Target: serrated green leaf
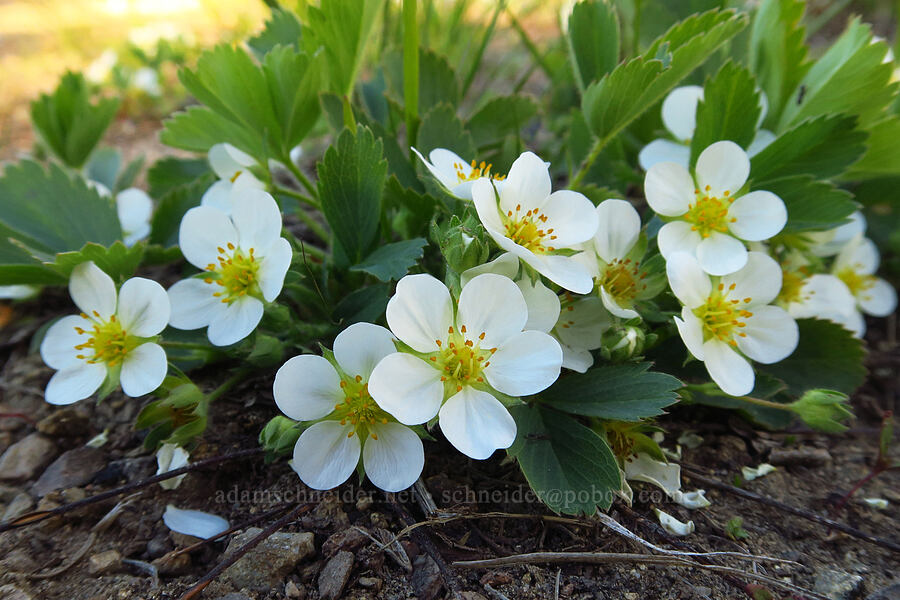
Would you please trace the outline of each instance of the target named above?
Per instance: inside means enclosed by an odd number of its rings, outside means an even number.
[[[296,50],[300,50],[300,41],[303,33],[301,24],[293,12],[280,8],[274,8],[262,31],[258,34],[248,39],[247,44],[254,52],[258,58],[262,59],[267,53],[279,45],[286,46],[291,46]]]
[[[156,162],[147,172],[148,192],[151,197],[160,199],[179,186],[191,184],[202,177],[206,177],[210,184],[215,180],[207,160],[200,158],[185,158],[167,157]]]
[[[140,243],[128,248],[120,240],[108,247],[93,243],[87,243],[81,250],[57,254],[54,262],[48,265],[68,279],[73,269],[78,265],[88,261],[92,261],[115,281],[121,284],[135,273],[143,257],[144,245]]]
[[[468,160],[474,159],[476,153],[474,140],[461,121],[456,115],[454,108],[448,104],[439,104],[428,112],[423,119],[417,135],[417,149],[427,158],[430,151],[436,148],[445,148]]]
[[[788,214],[788,219],[782,233],[787,234],[808,231],[820,231],[835,227],[843,223],[856,209],[852,194],[835,186],[827,181],[816,181],[810,176],[795,176],[765,181],[764,189],[777,195],[784,201]]]
[[[342,132],[335,143],[326,152],[318,167],[318,186],[323,212],[336,238],[351,264],[359,263],[370,251],[376,239],[381,212],[382,199],[388,163],[383,157],[381,140],[376,140],[369,128],[359,127],[355,135],[349,129]]]
[[[385,245],[378,248],[363,261],[351,267],[350,270],[366,272],[385,282],[402,278],[423,256],[423,249],[427,242],[424,238],[415,238],[410,240],[406,240]]]
[[[264,149],[260,136],[227,117],[219,115],[205,107],[192,106],[185,111],[175,113],[164,122],[164,128],[160,135],[160,139],[165,145],[194,152],[205,153],[213,146],[219,143],[227,142],[254,156],[263,155]]]
[[[377,322],[384,314],[389,299],[390,291],[388,284],[381,283],[355,290],[340,301],[335,308],[333,314],[334,319],[341,322],[345,327],[357,322]]]
[[[552,386],[540,394],[542,401],[560,410],[574,414],[626,421],[636,421],[664,414],[663,408],[678,402],[677,389],[683,386],[679,380],[667,374],[648,371],[651,363],[626,363],[592,368],[584,374],[570,374],[561,378]]]
[[[132,187],[140,172],[144,164],[144,156],[138,156],[127,164],[119,173],[115,181],[113,192],[117,193],[127,188]]]
[[[532,98],[521,95],[513,95],[492,98],[470,117],[465,128],[470,132],[477,148],[502,141],[507,135],[516,135],[536,113],[538,108],[537,104]]]
[[[582,92],[587,86],[614,69],[618,62],[619,50],[619,22],[615,7],[607,0],[589,0],[576,3],[568,20],[567,38],[569,55],[577,85]]]
[[[748,69],[728,60],[719,70],[714,77],[708,79],[704,85],[703,99],[699,102],[696,112],[696,127],[691,143],[691,155],[690,164],[694,164],[700,153],[708,146],[718,141],[729,140],[744,148],[748,147],[756,134],[756,126],[760,112],[759,94],[756,88],[756,81]]]
[[[395,176],[391,176],[388,180],[385,192],[385,200],[386,206],[391,207],[397,211],[392,223],[395,230],[404,237],[415,237],[425,230],[438,208],[438,201],[429,194],[422,194],[410,188],[404,187]]]
[[[321,86],[323,75],[323,61],[320,55],[312,58],[304,54],[298,53],[288,46],[273,48],[265,57],[263,68],[269,87],[276,120],[280,123],[281,145],[279,158],[289,158],[290,151],[302,141],[316,123],[320,113],[320,105],[317,93]]]
[[[122,155],[117,149],[110,147],[100,147],[91,156],[84,168],[85,175],[89,180],[101,183],[112,192],[115,190],[116,185],[117,175],[121,166]]]
[[[203,195],[212,183],[213,178],[206,175],[189,184],[180,185],[170,189],[170,191],[160,198],[151,221],[151,232],[149,238],[149,243],[168,248],[178,245],[179,230],[181,221],[184,215],[189,209],[200,205]]]
[[[34,257],[23,248],[12,243],[7,235],[4,227],[0,226],[0,286],[24,284],[40,285],[45,284],[65,284],[68,280],[61,275],[49,269],[38,259]]]
[[[608,444],[595,432],[567,415],[546,407],[519,405],[509,409],[517,424],[517,438],[508,451],[518,462],[532,489],[550,509],[558,513],[589,516],[595,514],[598,508],[605,510],[611,505],[616,491],[622,486],[618,464]]]
[[[799,396],[807,390],[821,388],[835,390],[849,395],[865,380],[866,370],[863,364],[865,353],[862,342],[841,326],[829,321],[810,319],[800,319],[798,323],[800,334],[798,347],[789,357],[782,361],[771,365],[757,365],[757,370],[768,374],[785,382],[790,393]]]
[[[446,103],[455,109],[460,101],[460,94],[459,83],[455,72],[445,57],[431,50],[419,48],[419,58],[418,114],[424,114],[439,104]],[[403,97],[404,76],[402,65],[402,55],[398,49],[386,54],[384,58],[384,73],[391,97],[400,103]]]
[[[900,175],[900,151],[898,151],[898,140],[900,140],[900,116],[890,116],[871,125],[868,131],[867,148],[863,157],[851,167],[844,178],[850,180],[858,180],[889,176]]]

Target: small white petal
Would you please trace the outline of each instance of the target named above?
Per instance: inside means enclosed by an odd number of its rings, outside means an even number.
[[[232,198],[231,194],[233,185],[230,180],[219,180],[211,185],[203,195],[201,199],[200,206],[207,206],[219,210],[225,214],[230,216],[232,213]]]
[[[700,189],[711,196],[722,198],[727,190],[734,196],[747,180],[750,170],[750,160],[745,151],[732,141],[718,141],[707,147],[698,157],[696,165],[697,182]],[[710,190],[705,190],[708,185]]]
[[[503,223],[500,216],[495,188],[495,183],[486,178],[480,178],[474,182],[471,191],[473,203],[475,206],[479,219],[495,240],[497,235],[506,240],[500,232],[504,229]]]
[[[573,348],[561,342],[560,344],[563,354],[563,358],[562,367],[581,373],[585,373],[593,364],[594,360],[592,355],[589,350],[578,348]]]
[[[876,498],[863,498],[861,501],[870,507],[880,510],[885,510],[889,505],[888,499],[880,498]]]
[[[670,463],[657,460],[645,453],[638,453],[636,457],[629,456],[624,462],[625,477],[629,480],[646,482],[658,487],[670,495],[680,490],[681,482],[680,466],[676,463]]]
[[[187,211],[181,221],[179,232],[179,246],[186,260],[200,269],[204,269],[210,264],[215,264],[219,255],[218,248],[226,248],[229,243],[237,245],[239,241],[238,233],[229,217],[219,210],[208,206],[198,206]]]
[[[69,290],[73,301],[82,312],[90,316],[96,311],[102,319],[107,319],[116,311],[117,295],[116,288],[112,278],[99,268],[91,260],[78,265],[73,269],[69,282]]]
[[[620,306],[619,302],[602,286],[600,288],[600,297],[606,309],[615,316],[624,319],[631,319],[639,316],[637,312],[632,309],[626,307]]]
[[[488,348],[502,345],[514,335],[522,331],[528,319],[528,307],[518,286],[509,278],[487,272],[474,278],[461,290],[456,321],[458,328],[466,327],[470,339],[475,339],[479,334],[484,333],[482,344]]]
[[[751,359],[764,364],[771,364],[787,358],[796,348],[799,340],[799,330],[795,320],[783,309],[775,306],[768,305],[752,307],[753,316],[743,319],[747,326],[740,329],[744,336],[735,337],[740,350]]]
[[[562,351],[557,341],[550,335],[537,331],[524,331],[510,338],[490,359],[490,365],[484,369],[484,375],[492,387],[505,394],[516,396],[535,394],[545,389],[554,383],[559,375],[562,362]]]
[[[293,257],[293,252],[290,244],[285,238],[278,238],[269,246],[264,255],[260,257],[260,265],[258,275],[259,284],[264,298],[267,302],[273,302],[281,292],[285,277]]]
[[[775,467],[768,463],[764,463],[755,468],[746,466],[741,468],[742,478],[748,482],[776,471]]]
[[[49,367],[59,370],[75,366],[82,362],[76,356],[85,352],[90,356],[90,350],[78,350],[74,347],[85,342],[91,336],[77,333],[76,327],[87,331],[91,331],[92,323],[78,315],[72,315],[63,317],[57,321],[48,329],[40,346],[40,352],[42,359]]]
[[[333,350],[336,361],[346,374],[352,377],[361,376],[363,381],[367,381],[376,365],[385,357],[396,352],[394,342],[395,338],[391,332],[383,327],[369,323],[360,322],[353,324],[338,334],[333,343]]]
[[[696,255],[701,266],[708,274],[720,276],[733,273],[746,265],[748,252],[743,242],[729,235],[717,232],[713,232],[706,238],[701,241],[697,248]]]
[[[301,434],[294,448],[292,467],[304,483],[313,489],[326,490],[334,488],[345,482],[356,469],[360,459],[361,449],[359,436],[354,434],[353,427],[349,425],[343,426],[336,421],[322,421],[311,426]]]
[[[153,208],[152,199],[142,190],[135,188],[129,188],[120,192],[116,197],[117,213],[123,233],[127,235],[135,232],[148,230]]]
[[[688,308],[697,308],[706,302],[710,294],[712,287],[709,277],[703,270],[695,257],[688,253],[680,252],[671,255],[667,260],[666,269],[668,280],[671,288],[676,297]]]
[[[159,475],[184,467],[188,464],[189,453],[179,446],[171,443],[164,443],[159,448],[156,455],[158,468],[156,474]],[[183,474],[178,476],[158,482],[163,489],[169,490],[177,489],[187,474]]]
[[[838,272],[844,269],[851,269],[859,274],[866,275],[874,273],[878,268],[880,261],[880,256],[877,248],[873,241],[860,235],[847,242],[847,244],[838,255],[833,266],[833,271]]]
[[[233,191],[232,203],[233,207],[233,220],[239,235],[240,247],[246,251],[252,248],[264,251],[279,238],[282,226],[281,214],[277,204],[273,197],[265,191],[250,188]]]
[[[601,202],[596,208],[598,219],[598,228],[593,241],[595,249],[600,258],[608,263],[615,259],[624,258],[636,243],[641,231],[641,222],[639,214],[629,202],[622,200],[611,199]]]
[[[551,181],[549,173],[549,165],[532,152],[524,152],[513,162],[500,194],[500,206],[503,211],[514,210],[519,203],[525,211],[534,208],[542,208],[551,193]],[[473,200],[475,194],[473,189]]]
[[[395,293],[388,303],[386,311],[386,318],[392,332],[402,341],[419,352],[431,352],[437,350],[436,340],[446,340],[448,328],[453,324],[451,299],[449,291],[443,283],[430,275],[424,274],[404,276],[397,284]]]
[[[78,364],[56,372],[51,378],[45,390],[45,399],[48,403],[56,405],[68,405],[91,396],[100,386],[107,376],[107,369],[104,363],[88,363],[82,361]]]
[[[227,143],[223,144],[225,150],[235,164],[245,167],[256,165],[256,160],[250,155],[231,144]]]
[[[776,195],[767,191],[753,191],[736,199],[729,209],[728,218],[736,220],[728,225],[730,231],[740,239],[750,241],[760,241],[769,239],[781,231],[787,222],[787,212],[783,201]]]
[[[708,372],[715,383],[726,393],[733,396],[744,396],[750,393],[754,387],[755,379],[753,368],[747,360],[741,356],[728,344],[717,339],[712,339],[705,342],[703,346],[704,362]]]
[[[237,342],[243,339],[253,332],[263,316],[264,308],[263,303],[255,297],[244,296],[226,305],[225,310],[214,315],[210,323],[207,334],[210,342],[217,346],[226,346]]]
[[[545,229],[553,229],[553,235],[556,239],[549,240],[544,243],[557,248],[567,248],[591,240],[597,231],[598,223],[598,218],[595,207],[584,195],[577,192],[566,190],[561,190],[552,193],[548,198],[541,211],[546,220],[541,227]]]
[[[787,308],[790,315],[796,319],[807,318],[817,318],[831,320],[844,324],[847,320],[843,316],[856,311],[856,300],[844,282],[835,276],[826,274],[815,274],[804,280],[797,298],[792,300]]]
[[[160,345],[151,342],[142,344],[127,353],[123,362],[120,378],[122,389],[125,394],[132,397],[139,397],[156,390],[162,383],[165,378],[168,369],[167,358],[164,350]]]
[[[276,404],[283,413],[292,419],[299,421],[310,421],[325,417],[335,409],[335,405],[344,400],[344,394],[340,386],[340,377],[330,362],[321,356],[313,355],[300,355],[290,359],[277,370],[273,386],[273,393]]]
[[[482,460],[491,456],[495,450],[508,448],[516,438],[516,423],[504,405],[489,393],[466,386],[462,390],[450,398],[440,410],[440,427],[446,438],[462,453],[472,458]]]
[[[235,174],[235,173],[243,168],[231,155],[226,148],[227,144],[221,143],[212,146],[208,152],[208,160],[211,167],[217,177],[221,179],[230,180]]]
[[[460,276],[460,285],[465,287],[469,281],[480,274],[491,273],[504,276],[515,280],[519,270],[520,263],[518,257],[511,253],[505,252],[490,262],[479,265],[466,270]]]
[[[381,489],[390,492],[398,492],[411,486],[421,474],[424,464],[424,452],[422,443],[418,435],[409,428],[398,423],[370,425],[370,432],[378,436],[376,440],[372,435],[363,444],[363,462],[366,474],[372,483]]]
[[[695,184],[689,172],[682,165],[672,162],[662,162],[654,165],[648,170],[645,176],[644,189],[648,204],[659,215],[672,217],[684,214],[695,198]]]
[[[743,300],[750,297],[752,305],[769,304],[777,297],[781,289],[783,276],[781,267],[776,261],[766,254],[754,251],[748,253],[747,261],[744,267],[733,273],[722,277],[721,282],[727,290],[734,283],[734,289],[729,293],[729,298]]]
[[[656,164],[664,162],[669,162],[677,164],[681,166],[685,169],[689,168],[690,154],[690,146],[674,142],[664,139],[655,139],[642,148],[638,155],[638,163],[643,170],[647,171]]]
[[[210,539],[227,530],[230,526],[228,521],[218,516],[200,511],[177,508],[169,503],[163,515],[163,521],[169,529],[178,533],[204,539]]]
[[[656,514],[662,526],[669,534],[682,537],[689,535],[694,532],[695,526],[692,520],[685,523],[680,521],[674,517],[662,511],[657,508],[653,508],[654,513]]]
[[[524,326],[524,330],[532,330],[548,332],[555,326],[560,314],[560,301],[558,296],[543,284],[540,279],[533,281],[526,278],[516,282],[522,294],[527,306],[528,318]]]
[[[610,326],[612,321],[600,298],[594,296],[579,299],[567,307],[561,313],[555,329],[555,333],[563,343],[575,349],[591,350],[600,348],[602,335]]]
[[[688,223],[684,221],[673,221],[663,225],[658,232],[657,241],[660,252],[664,259],[668,259],[673,254],[680,252],[684,252],[695,255],[696,251],[702,240],[701,235]]]
[[[594,289],[594,283],[590,270],[584,263],[574,257],[570,257],[559,255],[536,255],[524,249],[515,251],[519,256],[542,275],[566,290],[579,294],[588,294]]]
[[[692,85],[674,88],[664,99],[661,110],[663,123],[668,130],[680,141],[685,141],[693,138],[696,125],[696,113],[699,101],[703,99],[703,87]]]
[[[877,277],[872,286],[860,292],[857,297],[861,310],[867,314],[878,317],[884,317],[893,313],[897,306],[897,293],[894,287],[886,281]]]
[[[758,154],[772,143],[777,137],[773,132],[763,129],[759,129],[754,138],[746,150],[749,157],[753,157]]]
[[[814,232],[808,235],[816,242],[809,249],[817,256],[831,256],[839,253],[849,241],[863,234],[867,228],[867,224],[864,215],[859,211],[855,211],[849,218],[849,222],[830,230],[822,232]]]
[[[225,304],[212,294],[218,290],[215,284],[205,282],[201,279],[191,278],[176,282],[167,292],[171,309],[169,323],[174,328],[189,330],[207,327],[214,316],[225,311]]]
[[[704,360],[703,337],[703,325],[701,320],[687,307],[683,307],[682,312],[682,318],[674,317],[675,323],[681,337],[687,348],[694,357],[699,360]]]
[[[368,389],[371,396],[380,407],[405,425],[414,425],[425,423],[438,414],[444,394],[440,371],[423,360],[411,355],[397,352],[382,359],[376,366],[369,380]]]
[[[0,285],[0,299],[7,300],[22,300],[30,298],[37,295],[40,291],[41,288],[39,286],[24,284],[17,284],[15,285]]]
[[[129,334],[141,337],[151,337],[160,333],[169,321],[171,312],[169,298],[164,288],[156,282],[145,278],[133,277],[125,282],[121,287],[118,301],[117,316],[122,326]]]
[[[458,164],[468,167],[468,163],[450,150],[439,148],[432,150],[429,155],[431,161],[427,160],[421,155],[417,149],[413,148],[412,149],[435,178],[446,188],[451,189],[457,185],[459,181],[454,165]]]

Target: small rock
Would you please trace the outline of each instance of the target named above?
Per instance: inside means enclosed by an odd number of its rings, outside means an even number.
[[[43,473],[31,490],[36,496],[43,496],[52,491],[84,485],[92,480],[94,476],[106,466],[106,459],[103,451],[93,448],[83,446],[67,451],[57,458]]]
[[[177,555],[167,554],[153,560],[151,564],[157,568],[159,574],[165,576],[174,576],[184,574],[190,570],[191,566],[191,557],[186,553]]]
[[[14,519],[28,512],[33,507],[33,501],[30,495],[26,493],[20,493],[13,498],[0,518],[0,522],[6,522]]]
[[[331,535],[322,545],[322,555],[327,558],[332,556],[341,550],[355,551],[372,541],[369,536],[359,528],[351,527]]]
[[[356,503],[357,510],[363,511],[367,510],[371,507],[373,503],[373,499],[371,494],[365,494],[358,499]]]
[[[146,550],[148,556],[152,559],[158,558],[164,555],[173,549],[173,547],[166,533],[160,533],[153,538],[147,543]]]
[[[342,592],[348,581],[354,562],[355,558],[352,552],[341,550],[326,563],[319,576],[318,581],[319,595],[322,600],[335,600],[340,597]]]
[[[214,599],[217,600],[252,600],[250,597],[242,593],[229,593]]]
[[[299,533],[277,532],[260,543],[222,574],[223,579],[230,581],[236,588],[267,589],[281,583],[297,564],[315,552],[313,534],[308,532]],[[231,539],[223,558],[231,556],[252,539],[262,532],[260,528],[249,528]]]
[[[900,580],[882,589],[875,592],[867,597],[865,600],[897,600],[900,596]]]
[[[831,462],[832,458],[829,452],[823,448],[803,447],[805,448],[775,448],[770,452],[768,462],[777,466],[793,465],[816,466],[821,466]]]
[[[481,594],[476,592],[468,591],[464,591],[459,594],[463,600],[488,600]]]
[[[0,573],[11,572],[31,572],[38,568],[38,566],[32,557],[22,549],[18,548],[13,548],[0,559]]]
[[[32,600],[32,596],[12,584],[0,587],[0,600]]]
[[[389,522],[385,515],[379,512],[372,512],[370,515],[370,522],[374,527],[384,529],[388,529],[390,526]]]
[[[51,440],[38,433],[32,433],[8,448],[0,458],[0,480],[24,480],[32,478],[37,472],[51,461],[56,453],[56,447]]]
[[[855,597],[860,592],[860,588],[863,582],[863,578],[857,575],[853,575],[842,571],[827,569],[823,569],[816,575],[813,590],[833,600],[849,600]]]
[[[4,432],[0,432],[0,453],[4,452],[13,442],[13,438],[11,432],[2,431]]]
[[[73,407],[63,407],[52,412],[46,417],[39,421],[36,427],[39,432],[52,437],[59,437],[82,436],[86,435],[90,429],[90,420],[87,414],[81,410]]]
[[[491,571],[481,577],[480,582],[483,585],[488,584],[492,586],[512,584],[513,578],[509,573],[501,571]]]
[[[359,586],[366,588],[373,589],[377,592],[381,590],[383,582],[380,578],[374,577],[362,577],[358,579]]]
[[[8,502],[24,491],[21,489],[16,487],[0,484],[0,502]]]
[[[6,432],[15,431],[19,429],[27,422],[21,418],[17,416],[13,417],[0,419],[0,431]],[[0,404],[0,413],[11,414],[22,414],[22,411],[5,404]]]
[[[96,576],[104,575],[112,572],[118,570],[121,565],[122,557],[118,551],[114,550],[107,551],[92,555],[89,559],[88,570],[91,575]]]
[[[302,600],[306,595],[305,588],[300,588],[292,581],[288,581],[285,587],[285,594],[288,598],[298,600]]]
[[[411,579],[411,584],[419,600],[433,600],[439,596],[442,590],[443,584],[440,571],[438,565],[430,556],[424,554],[417,557],[413,563],[413,573]]]
[[[639,595],[638,593],[631,592],[627,592],[623,594],[623,596],[625,600],[638,600],[640,596]]]

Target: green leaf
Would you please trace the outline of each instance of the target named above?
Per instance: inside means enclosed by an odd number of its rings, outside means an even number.
[[[589,126],[597,137],[599,146],[604,146],[631,122],[663,99],[666,94],[703,62],[719,47],[743,29],[748,21],[745,15],[729,11],[712,10],[699,15],[694,15],[675,25],[652,45],[644,55],[620,65],[586,90],[582,102],[582,108]]]
[[[806,32],[802,19],[806,3],[801,0],[762,0],[755,16],[751,32],[749,59],[750,67],[767,96],[769,104],[769,120],[776,122],[789,96],[797,87],[800,81],[809,69],[811,63],[806,61],[808,49],[804,42]]]
[[[382,198],[387,170],[387,162],[383,157],[381,140],[376,140],[369,128],[359,127],[355,135],[349,129],[342,132],[335,143],[326,152],[318,167],[318,188],[324,214],[338,242],[352,264],[358,263],[369,253],[376,239],[381,211]]]
[[[266,22],[263,31],[247,40],[247,45],[253,50],[257,57],[261,59],[270,51],[279,45],[286,46],[291,46],[296,50],[300,50],[300,41],[302,34],[302,27],[295,14],[290,11],[280,8],[273,8],[270,18]]]
[[[508,451],[518,462],[531,487],[540,499],[553,511],[573,515],[594,515],[598,508],[605,510],[611,505],[615,493],[622,486],[619,467],[609,446],[603,438],[571,417],[547,407],[520,405],[509,409],[517,424],[517,438]]]
[[[466,125],[477,147],[481,148],[487,145],[501,142],[507,135],[516,135],[537,112],[538,106],[532,98],[521,95],[513,95],[494,98],[490,100],[471,116]]]
[[[321,88],[323,76],[322,70],[323,60],[319,57],[311,58],[307,55],[298,53],[288,46],[281,46],[272,50],[266,55],[263,68],[268,83],[276,119],[281,125],[281,145],[279,157],[289,159],[290,151],[302,141],[316,123],[320,113],[320,104],[317,92]]]
[[[148,194],[153,198],[161,199],[172,190],[180,186],[190,184],[203,177],[212,184],[215,178],[206,160],[201,158],[183,158],[167,157],[156,162],[147,172],[147,180],[149,188]]]
[[[67,279],[46,267],[42,262],[23,248],[15,244],[7,237],[5,228],[0,227],[0,285],[33,284],[37,285],[46,284],[65,284]]]
[[[862,342],[841,326],[829,321],[810,319],[802,319],[798,321],[800,333],[799,345],[792,355],[780,362],[769,365],[757,365],[757,370],[782,380],[787,384],[789,392],[798,396],[810,389],[824,388],[850,394],[865,381],[866,371],[863,362],[865,354]]]
[[[68,279],[73,269],[83,262],[92,261],[102,270],[117,282],[122,283],[134,274],[143,257],[144,245],[140,243],[128,248],[121,241],[117,241],[108,248],[96,243],[87,243],[81,250],[57,254],[54,263],[49,265]]]
[[[696,128],[691,143],[691,155],[690,164],[694,164],[700,153],[712,143],[722,140],[730,140],[744,148],[748,147],[756,134],[756,126],[760,112],[759,95],[756,89],[756,82],[749,70],[729,60],[720,69],[715,76],[707,80],[704,86],[703,99],[699,102],[696,113]]]
[[[846,175],[846,179],[853,180],[867,179],[886,176],[900,175],[900,152],[898,152],[898,140],[900,140],[900,117],[890,116],[871,125],[865,154],[859,161],[852,166]]]
[[[424,117],[418,132],[417,141],[417,149],[427,158],[430,151],[436,148],[445,148],[451,150],[464,159],[471,160],[475,158],[475,144],[471,135],[465,128],[460,120],[456,115],[455,110],[450,104],[442,103],[431,109]]]
[[[385,192],[385,199],[386,205],[394,208],[397,212],[392,221],[393,229],[403,237],[410,238],[418,235],[424,232],[435,213],[438,207],[437,200],[428,194],[421,194],[410,188],[403,187],[396,176],[391,176],[388,180]]]
[[[791,404],[792,409],[809,426],[819,431],[835,434],[845,432],[849,428],[841,422],[854,416],[850,407],[847,394],[824,389],[814,389],[806,392],[802,397]]]
[[[782,177],[798,175],[809,175],[819,179],[832,178],[843,173],[862,156],[866,149],[866,132],[856,129],[856,117],[844,115],[827,115],[805,121],[783,133],[768,146],[751,159],[751,172],[755,187],[765,188],[764,182]]]
[[[615,7],[607,0],[587,0],[578,3],[574,6],[568,20],[568,49],[577,85],[582,92],[590,84],[613,70],[618,62],[619,50],[619,23]]]
[[[721,392],[714,394],[707,394],[700,391],[691,390],[687,396],[690,401],[713,407],[738,411],[742,416],[755,423],[770,430],[782,430],[788,427],[794,419],[794,414],[785,404],[785,409],[763,406],[749,401],[742,397],[728,396]],[[785,384],[779,380],[764,374],[757,374],[754,388],[747,397],[775,401],[774,397],[785,389]]]
[[[664,414],[663,408],[678,402],[677,390],[683,385],[679,380],[667,374],[647,371],[652,364],[644,362],[610,365],[593,368],[583,374],[570,374],[561,378],[552,386],[540,394],[542,400],[557,409],[574,414],[626,421],[636,421]]]
[[[100,147],[91,156],[84,169],[86,178],[93,181],[103,184],[110,192],[114,192],[116,187],[117,175],[121,166],[122,155],[117,149],[110,147]]]
[[[43,94],[31,104],[31,114],[32,122],[40,138],[55,155],[68,166],[76,169],[82,167],[114,118],[120,102],[115,99],[101,99],[92,104],[88,84],[80,73],[67,72],[61,79],[59,85],[52,94]]]
[[[766,181],[763,188],[777,195],[784,201],[788,214],[788,219],[782,233],[787,234],[808,231],[820,231],[835,227],[843,223],[855,211],[857,206],[849,192],[838,188],[826,181],[816,181],[810,176],[794,176]]]
[[[339,302],[334,310],[333,317],[345,327],[357,322],[377,322],[384,314],[389,299],[390,289],[388,284],[382,283],[358,289],[348,295]]]
[[[161,197],[151,220],[151,231],[148,242],[167,248],[177,246],[180,224],[184,215],[189,209],[200,205],[203,195],[210,185],[212,177],[204,176],[192,183],[175,187]]]
[[[415,238],[385,245],[378,248],[368,256],[365,260],[350,268],[350,270],[366,272],[385,282],[393,280],[398,280],[409,272],[410,268],[414,266],[423,256],[423,248],[428,244],[424,238]]]
[[[113,192],[117,193],[127,188],[132,187],[140,172],[144,164],[144,156],[139,156],[127,164],[119,173],[115,181]]]

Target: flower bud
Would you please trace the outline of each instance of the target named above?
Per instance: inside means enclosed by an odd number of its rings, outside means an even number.
[[[641,328],[631,325],[612,326],[603,334],[601,352],[605,359],[618,362],[627,360],[642,354],[646,341],[646,334]]]
[[[432,237],[439,246],[449,268],[457,273],[461,273],[471,268],[484,263],[488,258],[490,247],[485,238],[483,227],[475,220],[468,218],[461,220],[455,216],[443,226],[433,225],[432,230]]]
[[[276,416],[269,421],[260,433],[259,438],[260,445],[267,451],[267,460],[271,460],[274,457],[287,454],[291,452],[301,432],[296,422],[289,418],[282,416]]]
[[[847,395],[831,390],[816,389],[808,391],[799,399],[788,406],[808,425],[814,429],[828,433],[839,433],[844,431],[848,428],[840,422],[854,416],[847,404]]]

